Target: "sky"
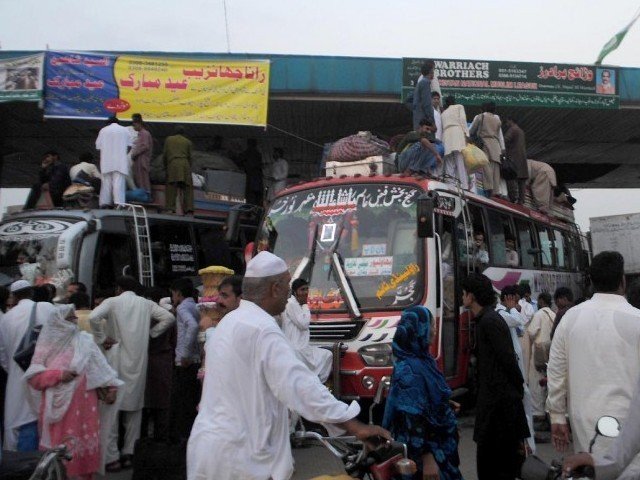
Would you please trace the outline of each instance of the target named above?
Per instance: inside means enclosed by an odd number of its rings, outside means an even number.
[[[108,2],[92,2],[85,0],[0,0],[0,47],[4,50],[95,50],[256,53],[386,57],[420,57],[576,63],[593,63],[604,44],[630,21],[640,6],[640,0],[618,0],[606,2],[591,0],[486,0],[481,1],[347,0],[226,0],[226,22],[224,0],[112,0]],[[575,195],[579,198],[576,215],[583,230],[588,227],[588,217],[631,212],[640,198],[635,190],[623,191],[582,190]],[[640,22],[630,30],[621,46],[607,57],[604,63],[628,67],[640,67]]]

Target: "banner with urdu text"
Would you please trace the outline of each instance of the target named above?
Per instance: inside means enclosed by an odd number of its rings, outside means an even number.
[[[619,109],[619,69],[615,67],[605,67],[590,65],[474,60],[433,59],[435,70],[443,95],[454,95],[458,103],[469,105],[480,105],[485,102],[492,101],[501,106],[543,107],[581,109]],[[403,58],[403,73],[402,96],[403,101],[411,94],[420,74],[420,67],[427,59],[413,58]]]
[[[129,120],[133,113],[140,113],[146,121],[181,123],[204,123],[265,126],[267,121],[270,64],[268,60],[197,60],[126,55],[119,56],[57,52],[46,52],[45,117],[103,119],[116,114],[120,119]]]

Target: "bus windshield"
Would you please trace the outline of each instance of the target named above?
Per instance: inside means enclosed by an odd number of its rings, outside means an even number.
[[[27,219],[29,220],[10,221],[0,225],[0,281],[6,283],[19,279],[23,279],[34,285],[49,283],[57,284],[69,279],[61,279],[61,273],[57,267],[56,259],[58,240],[61,234],[73,225],[74,221],[54,219]]]
[[[310,280],[309,307],[313,310],[347,310],[333,271],[331,257],[335,251],[340,257],[351,289],[361,309],[406,308],[422,299],[424,278],[421,245],[416,235],[416,201],[421,191],[410,186],[387,184],[360,184],[331,186],[294,193],[277,199],[271,207],[258,238],[258,250],[268,249],[285,260],[289,266],[292,275]]]

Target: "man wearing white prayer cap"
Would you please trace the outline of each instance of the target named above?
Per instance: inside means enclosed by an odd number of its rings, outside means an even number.
[[[288,480],[293,472],[293,460],[290,449],[289,436],[288,409],[295,411],[311,421],[333,425],[361,439],[378,436],[390,439],[389,433],[380,427],[362,424],[355,418],[361,409],[355,401],[348,405],[335,399],[318,378],[298,357],[273,317],[283,312],[288,300],[290,276],[286,262],[267,251],[262,251],[248,263],[242,287],[243,297],[238,308],[227,314],[217,327],[215,336],[206,344],[206,372],[199,412],[192,429],[187,452],[187,480]]]
[[[29,282],[25,280],[18,280],[11,284],[10,291],[15,300],[15,306],[3,316],[0,322],[0,365],[8,374],[4,410],[4,436],[3,449],[14,451],[29,451],[38,449],[37,416],[40,403],[40,394],[29,386],[24,378],[24,372],[21,368],[13,359],[21,344],[23,338],[28,331],[31,317],[34,313],[34,325],[43,325],[55,316],[56,309],[50,302],[36,302],[32,300],[33,290]]]

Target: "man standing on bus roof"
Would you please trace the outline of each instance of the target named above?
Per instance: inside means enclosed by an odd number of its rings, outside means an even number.
[[[420,125],[420,121],[426,118],[433,122],[433,110],[431,92],[431,83],[434,73],[434,62],[430,60],[425,62],[421,67],[421,74],[414,88],[412,110],[413,108],[413,130],[418,132]]]
[[[620,252],[604,251],[593,257],[589,272],[595,291],[592,299],[573,307],[565,313],[555,332],[551,346],[548,368],[548,396],[546,406],[550,415],[553,445],[560,451],[565,451],[570,439],[568,421],[570,422],[575,451],[588,451],[597,420],[604,415],[614,416],[624,425],[628,417],[638,415],[635,411],[630,412],[629,407],[640,373],[640,310],[630,305],[624,296],[625,292],[624,261]],[[624,479],[640,479],[640,457],[636,456],[631,464],[619,478]],[[593,454],[605,454],[614,440],[600,436],[594,444]]]
[[[193,144],[185,135],[185,129],[183,125],[178,125],[175,130],[175,134],[167,137],[164,144],[163,156],[167,177],[167,182],[165,196],[166,200],[165,205],[168,213],[176,213],[176,201],[179,189],[182,193],[182,200],[181,202],[183,214],[192,214],[194,210],[193,189],[192,174],[191,169]]]
[[[348,405],[335,399],[329,391],[299,358],[273,317],[284,311],[289,293],[290,276],[287,264],[280,258],[267,251],[262,251],[247,264],[243,285],[243,297],[238,308],[227,314],[206,346],[206,372],[199,412],[190,435],[187,450],[187,479],[192,480],[234,480],[238,478],[288,480],[294,471],[289,437],[288,408],[312,421],[332,424],[363,440],[375,435],[390,439],[389,433],[381,427],[363,424],[355,418],[361,409],[355,401]]]
[[[133,147],[130,153],[133,163],[133,175],[136,186],[150,193],[151,191],[150,173],[151,159],[153,151],[153,139],[142,119],[141,114],[132,114],[133,128],[137,133]]]
[[[100,168],[102,175],[102,183],[99,202],[102,208],[125,203],[126,183],[126,178],[129,173],[128,150],[132,145],[132,140],[127,128],[120,125],[117,117],[113,116],[108,121],[108,125],[101,129],[96,140],[96,149],[100,151]]]
[[[507,117],[504,123],[506,130],[504,136],[504,140],[507,158],[510,158],[516,170],[517,177],[514,179],[506,180],[508,195],[510,201],[515,203],[524,204],[526,184],[529,176],[527,163],[525,135],[523,131],[512,117]]]
[[[118,439],[118,422],[114,422],[107,447],[106,460],[108,471],[115,471],[122,467],[130,466],[135,442],[140,436],[141,424],[147,373],[149,339],[158,337],[176,322],[172,314],[151,300],[138,296],[135,292],[141,289],[139,282],[132,277],[124,276],[116,280],[116,297],[108,298],[91,312],[89,319],[96,343],[108,350],[118,344],[118,377],[125,382],[122,392],[120,411],[124,419],[125,435],[122,453],[122,464],[119,464]],[[151,327],[153,320],[158,322]]]

